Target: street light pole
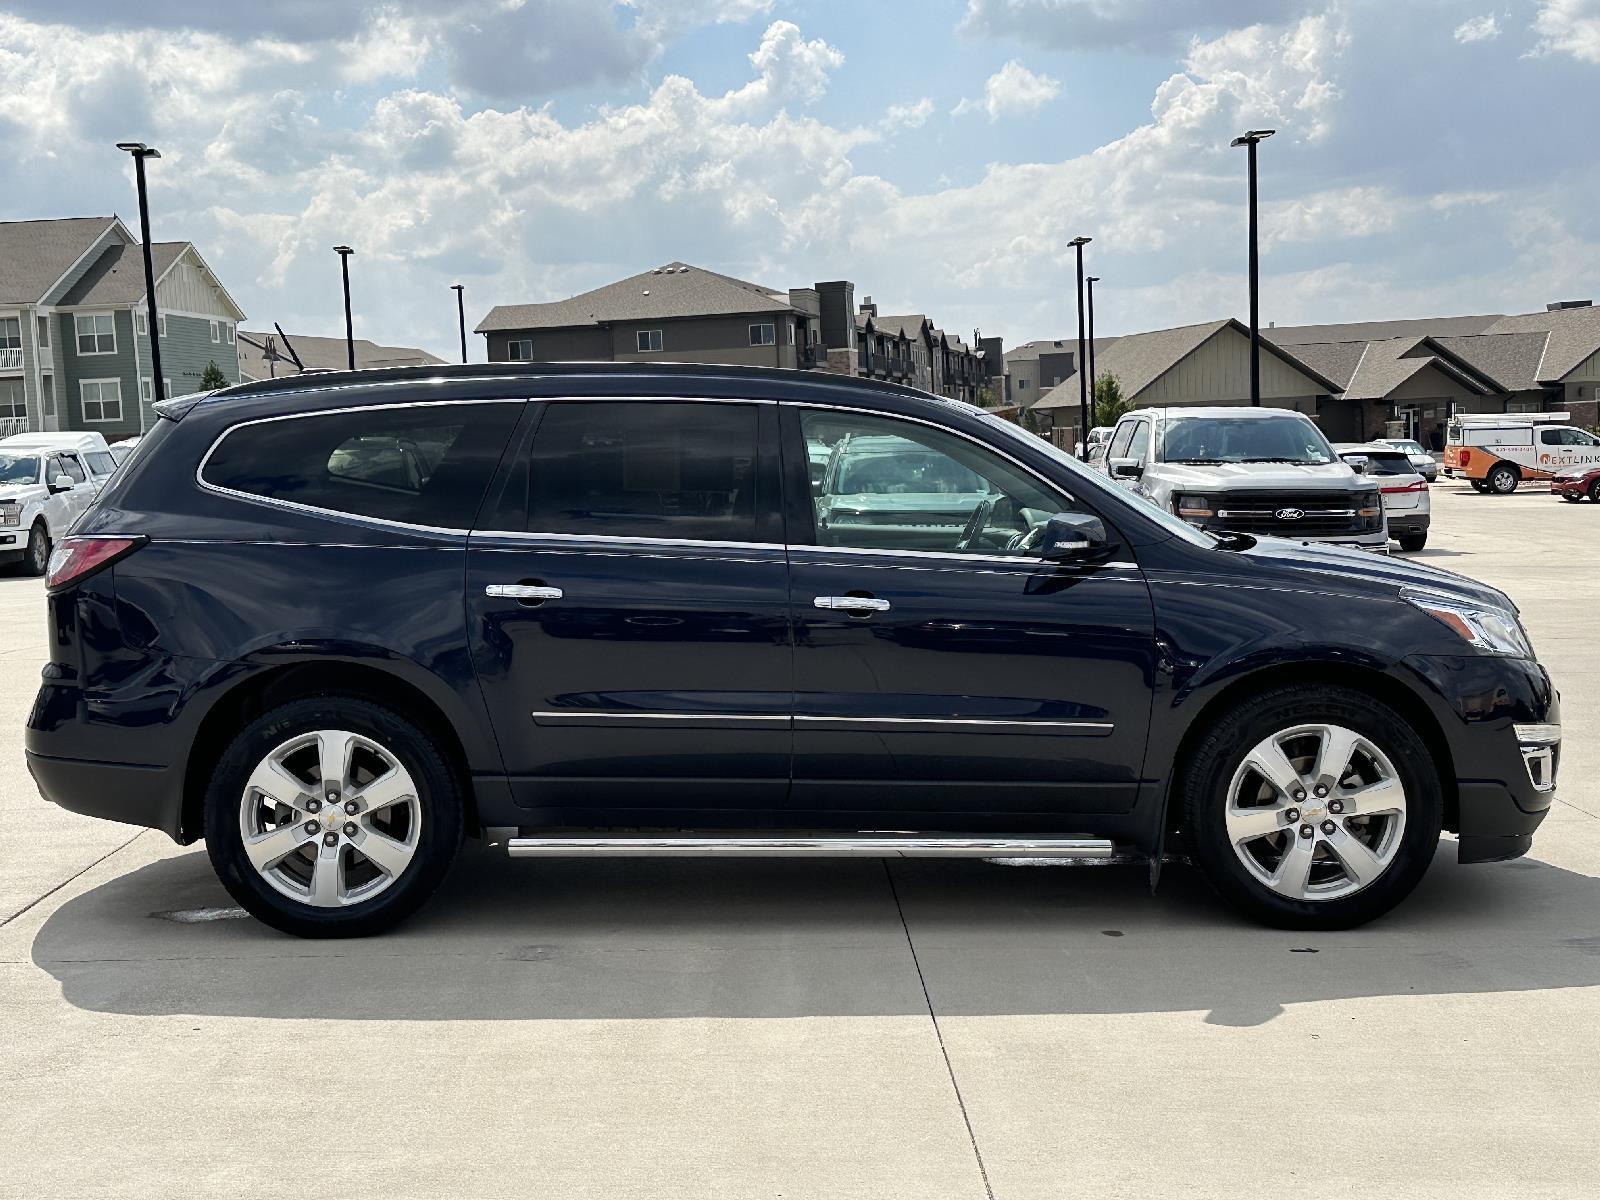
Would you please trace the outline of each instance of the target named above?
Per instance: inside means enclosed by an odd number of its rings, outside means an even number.
[[[353,340],[353,323],[352,323],[348,259],[353,252],[352,248],[346,245],[339,245],[332,248],[340,256],[343,286],[343,295],[346,333],[348,369],[354,371],[356,364]]]
[[[1090,242],[1091,238],[1079,235],[1070,241],[1076,252],[1078,336],[1077,374],[1080,380],[1080,458],[1087,460],[1089,423],[1088,379],[1086,375],[1085,342],[1084,279],[1083,247]]]
[[[1100,277],[1089,276],[1086,280],[1087,292],[1088,327],[1087,358],[1090,380],[1091,399],[1097,403],[1095,392],[1097,377],[1095,366],[1095,332],[1094,285]]]
[[[159,151],[140,142],[116,143],[118,149],[130,153],[134,159],[140,220],[147,305],[148,337],[151,353],[153,400],[158,403],[166,398],[161,360],[157,304],[153,266],[145,165],[145,160],[161,158]]]
[[[1246,146],[1248,162],[1248,213],[1250,335],[1251,347],[1251,405],[1260,407],[1259,264],[1257,201],[1257,147],[1260,141],[1273,135],[1275,130],[1249,130],[1232,141],[1231,147]]]
[[[464,312],[464,285],[457,283],[451,285],[457,296],[461,359],[463,364],[468,363],[467,345]]]

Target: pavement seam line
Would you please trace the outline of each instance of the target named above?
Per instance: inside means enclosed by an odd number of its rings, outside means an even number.
[[[9,916],[0,921],[1,929],[71,883],[130,845],[148,831],[141,829],[126,841],[119,845],[54,886]]]
[[[882,861],[886,877],[924,998],[928,1013],[974,1155],[987,1200],[995,1200],[995,1196],[968,1111],[950,1057],[932,1001],[890,867],[890,860],[885,857]]]

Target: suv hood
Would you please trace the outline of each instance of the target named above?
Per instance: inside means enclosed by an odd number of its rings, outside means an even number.
[[[1516,606],[1504,593],[1465,576],[1406,559],[1398,559],[1364,550],[1261,536],[1254,546],[1241,552],[1265,568],[1280,568],[1286,572],[1313,574],[1386,591],[1417,590],[1516,612]]]
[[[1316,465],[1281,463],[1233,463],[1213,465],[1197,465],[1163,462],[1156,465],[1163,480],[1176,487],[1192,488],[1199,492],[1244,489],[1274,489],[1348,491],[1357,487],[1362,479],[1348,465],[1341,462]]]

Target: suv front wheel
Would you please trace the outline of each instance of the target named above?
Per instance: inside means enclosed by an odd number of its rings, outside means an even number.
[[[1256,696],[1225,715],[1205,734],[1179,783],[1184,833],[1195,862],[1222,897],[1264,923],[1295,929],[1339,929],[1359,925],[1385,913],[1413,890],[1433,859],[1441,831],[1442,793],[1436,768],[1426,746],[1401,715],[1368,695],[1340,687],[1287,687]]]
[[[414,911],[440,883],[461,842],[463,833],[462,799],[456,779],[434,742],[406,718],[376,704],[348,697],[319,696],[286,703],[252,722],[232,741],[216,767],[206,799],[206,841],[213,868],[238,903],[257,918],[285,932],[306,937],[364,936],[386,930]]]

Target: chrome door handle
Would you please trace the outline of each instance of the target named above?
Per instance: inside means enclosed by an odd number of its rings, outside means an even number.
[[[564,594],[561,588],[548,586],[520,584],[490,584],[485,587],[486,596],[497,598],[509,598],[526,601],[560,600]]]
[[[864,613],[889,611],[892,605],[888,600],[870,597],[848,596],[818,596],[813,599],[814,607],[820,609]]]

